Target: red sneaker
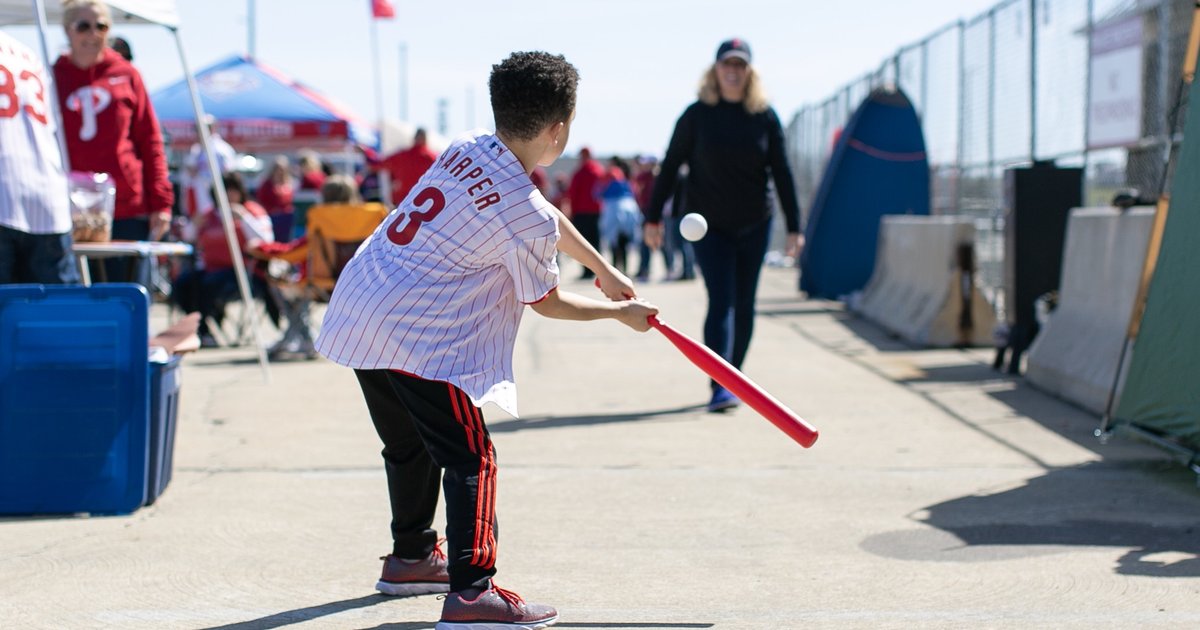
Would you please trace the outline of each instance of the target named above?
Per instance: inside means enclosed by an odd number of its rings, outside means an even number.
[[[472,599],[465,599],[460,593],[449,593],[444,601],[441,619],[435,630],[539,630],[553,625],[558,619],[558,613],[554,608],[546,605],[526,603],[519,595],[492,585]]]
[[[423,560],[405,560],[391,554],[380,558],[384,563],[381,576],[375,588],[383,594],[397,596],[411,596],[449,592],[449,579],[446,556],[439,546],[435,546],[431,554]]]

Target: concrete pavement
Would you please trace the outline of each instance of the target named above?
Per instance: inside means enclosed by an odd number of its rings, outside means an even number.
[[[822,430],[816,446],[805,451],[746,407],[725,415],[704,414],[706,379],[654,331],[640,336],[614,322],[555,322],[527,313],[516,351],[522,418],[484,409],[499,452],[500,585],[559,608],[562,628],[1172,628],[1200,626],[1200,496],[1193,475],[1150,447],[1123,441],[1101,445],[1091,435],[1098,419],[989,369],[990,350],[923,350],[906,347],[831,303],[799,299],[793,270],[765,270],[757,329],[745,372]],[[205,350],[186,359],[173,482],[155,505],[124,517],[0,519],[0,628],[334,628],[431,629],[442,605],[434,596],[392,600],[373,593],[382,555],[389,550],[387,501],[378,444],[351,372],[325,361],[274,364],[268,386],[248,349]],[[704,296],[695,282],[646,284],[642,295],[663,308],[663,319],[699,338]],[[566,282],[578,292],[595,291],[582,281]]]

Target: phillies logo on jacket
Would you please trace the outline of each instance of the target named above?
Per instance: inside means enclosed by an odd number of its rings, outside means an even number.
[[[99,114],[109,107],[112,100],[112,93],[100,85],[87,85],[77,89],[66,98],[66,105],[68,110],[80,114],[82,119],[79,131],[79,139],[83,141],[92,141],[97,135],[97,119]]]

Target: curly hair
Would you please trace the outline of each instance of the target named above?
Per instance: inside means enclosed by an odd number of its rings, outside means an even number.
[[[769,103],[759,75],[751,65],[748,70],[745,94],[742,104],[749,114],[756,114],[764,112],[769,108]],[[720,90],[716,72],[717,64],[713,63],[702,76],[698,92],[698,100],[708,105],[716,105],[720,99]]]
[[[502,62],[493,66],[489,81],[490,97],[497,133],[519,140],[532,140],[550,125],[568,120],[575,108],[579,73],[563,56],[539,52],[515,52]]]

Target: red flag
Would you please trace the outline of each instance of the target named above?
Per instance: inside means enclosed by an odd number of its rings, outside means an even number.
[[[372,11],[373,17],[378,19],[391,18],[395,18],[395,10],[390,0],[371,0]]]

